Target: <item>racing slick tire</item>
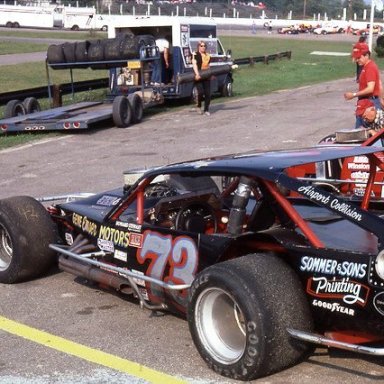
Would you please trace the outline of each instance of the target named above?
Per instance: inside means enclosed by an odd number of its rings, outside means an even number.
[[[304,358],[313,347],[291,338],[287,331],[288,327],[312,332],[312,321],[304,291],[296,274],[287,264],[273,254],[250,254],[242,257],[217,264],[207,268],[197,275],[190,289],[187,315],[190,330],[195,346],[209,367],[221,375],[244,381],[251,380],[274,373],[294,364]]]
[[[23,102],[23,104],[25,108],[26,114],[28,114],[41,111],[41,109],[40,105],[38,101],[35,97],[27,97]]]
[[[335,144],[336,138],[336,134],[334,133],[326,136],[319,141],[318,144],[328,144],[326,145],[332,144],[330,145]]]
[[[133,124],[138,123],[140,123],[143,117],[144,109],[142,99],[139,95],[135,94],[129,94],[128,96],[128,100],[131,107],[132,113],[132,122]]]
[[[45,208],[37,201],[31,197],[25,196],[18,196],[0,200],[0,283],[4,283],[8,284],[20,282],[40,275],[46,271],[55,261],[55,252],[49,248],[49,244],[56,242],[57,238],[54,224]]]
[[[198,89],[195,84],[192,89],[191,95],[190,98],[190,103],[195,105],[196,107],[198,104]]]
[[[127,97],[123,96],[118,96],[114,99],[113,104],[112,113],[113,121],[116,126],[120,128],[125,128],[129,126],[132,120],[132,109]]]
[[[21,101],[17,100],[10,100],[6,105],[4,113],[4,118],[8,118],[25,115],[26,111],[25,107]]]

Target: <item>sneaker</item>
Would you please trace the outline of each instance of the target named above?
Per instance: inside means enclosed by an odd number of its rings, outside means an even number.
[[[204,114],[204,115],[209,116],[210,116],[210,112],[209,111],[205,111]]]

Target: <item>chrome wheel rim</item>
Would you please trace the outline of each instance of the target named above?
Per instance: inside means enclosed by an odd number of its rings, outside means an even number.
[[[13,251],[12,241],[10,236],[8,232],[4,226],[0,224],[0,271],[3,271],[7,269],[11,263]]]
[[[227,365],[233,364],[240,360],[244,353],[246,348],[246,334],[244,317],[242,312],[233,297],[228,294],[224,291],[218,288],[210,288],[203,291],[197,299],[195,310],[195,323],[200,340],[209,353],[217,362]]]

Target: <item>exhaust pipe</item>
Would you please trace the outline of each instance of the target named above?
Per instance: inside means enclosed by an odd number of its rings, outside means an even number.
[[[100,284],[109,286],[125,294],[133,294],[134,291],[130,285],[128,284],[126,279],[119,276],[106,271],[101,270],[101,269],[88,264],[83,264],[78,261],[74,261],[60,254],[58,263],[60,269],[71,274],[82,277]]]

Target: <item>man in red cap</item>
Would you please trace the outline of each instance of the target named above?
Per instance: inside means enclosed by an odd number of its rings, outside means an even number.
[[[372,136],[376,131],[384,128],[384,115],[383,110],[377,109],[372,101],[368,99],[362,99],[357,102],[356,117],[360,117],[363,123],[362,123],[361,127],[368,128]]]
[[[352,61],[356,63],[356,82],[358,82],[360,73],[362,69],[362,67],[358,64],[357,60],[360,56],[362,51],[369,51],[369,47],[367,43],[366,42],[366,36],[360,36],[358,42],[356,42],[353,46],[352,55],[351,53],[352,59]]]
[[[364,99],[368,99],[372,101],[377,109],[381,109],[381,105],[380,98],[381,100],[382,87],[379,70],[375,62],[370,58],[371,54],[369,50],[364,50],[360,52],[360,55],[357,59],[357,63],[362,66],[362,69],[359,78],[359,88],[358,92],[348,92],[344,93],[345,100],[350,100],[354,98],[358,98],[360,100]],[[356,122],[355,127],[357,128],[363,125],[363,120],[361,116],[356,115]]]

